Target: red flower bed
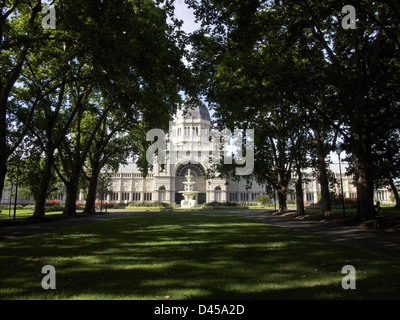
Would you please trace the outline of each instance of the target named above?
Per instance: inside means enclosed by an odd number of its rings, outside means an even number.
[[[56,199],[52,200],[47,200],[45,204],[45,206],[49,207],[58,206],[60,205],[60,201]]]

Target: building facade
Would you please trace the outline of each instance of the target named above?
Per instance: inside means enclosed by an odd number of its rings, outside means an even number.
[[[153,170],[144,179],[134,162],[121,167],[117,173],[112,174],[111,194],[106,200],[115,202],[150,201],[156,201],[179,204],[184,197],[179,192],[184,190],[184,182],[189,168],[194,182],[194,191],[198,191],[196,202],[200,204],[216,201],[220,202],[233,201],[253,201],[257,195],[265,194],[265,186],[253,183],[250,189],[246,189],[246,183],[245,179],[238,181],[226,181],[216,174],[211,178],[207,178],[207,171],[210,167],[210,158],[216,146],[210,139],[209,134],[212,128],[210,115],[207,108],[203,103],[191,108],[179,110],[170,124],[170,129],[166,137],[168,142],[165,154],[165,164],[159,165],[156,158],[153,162]]]
[[[119,168],[118,172],[111,174],[110,194],[104,200],[117,203],[142,202],[163,202],[180,204],[183,197],[181,193],[184,189],[185,176],[190,168],[195,184],[193,189],[199,193],[195,196],[198,204],[208,203],[213,201],[224,202],[230,201],[237,202],[246,202],[253,201],[257,195],[266,194],[266,186],[258,184],[254,181],[249,188],[244,178],[239,181],[224,180],[217,174],[211,178],[206,175],[211,166],[210,161],[212,153],[220,145],[215,145],[209,135],[212,126],[209,112],[205,104],[199,104],[192,108],[188,108],[178,111],[170,125],[169,131],[164,138],[168,141],[165,152],[165,164],[158,164],[157,158],[152,159],[153,169],[145,179],[133,161]],[[340,176],[339,163],[329,165],[338,182],[334,187],[336,193],[341,194],[340,177],[343,182],[343,191],[345,198],[356,198],[356,189],[353,181],[353,177],[345,175],[345,164],[341,164],[342,177]],[[309,204],[317,203],[320,186],[314,175],[310,172],[304,172],[303,183],[304,201]],[[391,192],[386,188],[375,190],[374,199],[383,202],[390,202]],[[1,204],[6,205],[14,202],[11,192],[15,192],[15,187],[8,186],[4,188]],[[19,194],[17,204],[34,204],[33,199]],[[62,192],[56,195],[62,206],[64,200],[64,196]],[[84,203],[84,192],[81,192],[78,198],[79,203]],[[288,200],[295,200],[295,195],[288,194]]]
[[[343,184],[343,192],[344,198],[353,199],[357,199],[357,190],[355,185],[353,176],[349,176],[345,174],[346,168],[346,164],[342,163],[340,165],[342,166],[341,170],[339,168],[339,163],[331,163],[327,164],[334,175],[336,182],[330,189],[338,195],[342,195],[342,182]],[[303,186],[303,195],[304,201],[311,204],[318,202],[318,195],[321,191],[321,187],[318,181],[313,173],[309,172],[304,172],[303,179],[304,179]],[[382,188],[374,190],[374,200],[379,201],[383,203],[387,203],[391,202],[391,191],[387,188]],[[342,176],[339,172],[342,171]]]
[[[134,163],[130,163],[126,166],[121,166],[119,172],[112,174],[111,195],[105,200],[114,202],[151,201],[156,201],[179,204],[183,197],[179,192],[184,190],[183,182],[189,168],[195,180],[194,190],[199,192],[197,200],[199,204],[216,201],[221,202],[231,201],[242,202],[254,201],[257,195],[266,194],[265,186],[257,184],[254,180],[249,190],[244,178],[239,181],[225,180],[217,176],[211,179],[206,178],[207,171],[210,167],[209,162],[212,151],[215,147],[209,138],[208,134],[212,128],[210,114],[205,105],[201,104],[192,109],[178,111],[170,127],[167,139],[173,147],[166,150],[166,165],[159,165],[154,160],[154,170],[144,179]],[[345,175],[345,164],[341,163],[341,171],[338,163],[333,163],[328,166],[335,176],[337,182],[333,189],[338,195],[342,193],[340,181],[343,181],[343,192],[345,198],[356,198],[357,194],[352,176]],[[304,201],[310,204],[318,202],[318,195],[320,191],[320,185],[314,175],[310,171],[304,172],[303,183]],[[386,188],[374,191],[374,199],[383,202],[390,202],[391,192]],[[287,199],[292,200],[296,199],[294,194],[289,194]]]
[[[167,139],[175,150],[166,149],[166,165],[159,165],[154,160],[154,170],[144,179],[134,163],[130,163],[126,166],[121,166],[119,172],[112,174],[111,195],[107,197],[107,201],[121,202],[144,201],[156,201],[179,204],[183,197],[179,192],[184,190],[183,182],[189,168],[195,180],[194,190],[199,192],[197,200],[199,204],[216,201],[220,202],[233,201],[247,202],[253,201],[257,195],[266,194],[266,187],[253,181],[249,190],[244,178],[239,181],[225,180],[217,176],[211,179],[206,179],[206,174],[209,167],[209,161],[212,151],[215,147],[209,138],[208,134],[212,128],[210,115],[206,105],[200,104],[193,109],[179,110],[171,124]],[[345,164],[341,164],[343,173],[340,177],[339,163],[329,164],[330,170],[334,173],[337,183],[333,188],[337,195],[342,193],[340,181],[343,181],[343,192],[345,198],[356,198],[356,188],[353,181],[353,177],[345,175]],[[320,191],[320,186],[314,175],[310,172],[304,172],[303,183],[304,201],[310,204],[318,202],[318,195]],[[391,192],[386,188],[374,191],[374,199],[383,202],[390,202]],[[288,200],[296,200],[295,195],[288,195]]]

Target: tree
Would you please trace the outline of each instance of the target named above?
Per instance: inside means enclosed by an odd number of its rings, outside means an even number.
[[[374,160],[376,169],[374,184],[376,188],[389,186],[393,193],[396,203],[395,207],[400,209],[400,197],[396,186],[396,182],[400,177],[400,132],[396,130],[393,132],[386,132],[386,135],[381,136],[378,142],[373,146],[375,158]]]
[[[254,106],[261,96],[266,97],[264,91],[271,91],[269,97],[276,95],[290,103],[286,105],[300,105],[317,114],[324,123],[332,127],[347,142],[354,161],[354,169],[358,198],[357,219],[368,220],[373,210],[373,192],[374,168],[372,146],[379,134],[377,128],[385,127],[388,132],[396,128],[399,110],[398,49],[399,14],[398,5],[390,1],[360,1],[357,5],[357,29],[341,28],[341,8],[347,3],[334,1],[317,2],[308,0],[296,1],[248,1],[229,3],[221,0],[188,1],[207,27],[193,38],[198,56],[209,58],[210,63],[199,62],[197,68],[211,83],[208,97],[215,102],[220,93],[217,88],[221,86],[221,75],[227,72],[238,77],[231,85],[251,93]],[[253,78],[244,83],[240,75],[246,73]],[[214,59],[204,49],[217,55]],[[221,87],[226,90],[226,80]],[[249,99],[247,94],[239,99]]]
[[[309,124],[311,128],[310,132],[311,138],[315,148],[316,153],[317,171],[317,179],[320,184],[321,188],[321,210],[323,215],[329,215],[331,212],[331,206],[328,174],[326,165],[327,159],[328,154],[335,148],[338,135],[338,130],[333,130],[332,126],[328,125],[318,117],[312,117]]]
[[[84,174],[89,183],[88,192],[85,205],[84,213],[95,213],[95,201],[98,196],[98,184],[101,171],[106,167],[117,171],[119,165],[125,162],[127,158],[134,154],[136,137],[133,134],[129,135],[127,131],[136,129],[136,119],[127,116],[121,113],[117,102],[110,110],[109,115],[104,118],[96,135],[93,140],[92,144],[85,167],[83,168]]]
[[[37,21],[43,5],[40,1],[2,1],[0,5],[1,10],[0,23],[0,126],[0,160],[0,198],[1,198],[4,185],[4,181],[7,173],[7,163],[8,159],[18,147],[23,139],[27,129],[25,128],[16,132],[12,132],[12,125],[9,121],[8,115],[12,93],[21,75],[24,66],[26,62],[30,57],[29,52],[34,43],[37,34],[42,34]],[[10,140],[10,135],[15,136]]]
[[[168,2],[166,8],[157,7],[153,2],[134,2],[136,7],[121,0],[120,7],[110,4],[101,3],[100,10],[94,9],[89,5],[78,3],[91,19],[82,21],[74,17],[70,17],[74,23],[70,27],[95,46],[87,48],[93,59],[90,64],[97,73],[97,89],[103,100],[110,102],[107,98],[116,96],[120,99],[122,94],[124,101],[118,100],[118,104],[127,115],[131,122],[127,130],[135,127],[137,120],[160,127],[168,124],[171,114],[180,98],[179,91],[188,80],[188,74],[181,60],[183,52],[182,48],[178,47],[181,35],[174,32],[174,27],[167,24],[166,18],[171,9]],[[75,122],[75,131],[71,140],[64,139],[63,150],[59,149],[59,154],[62,166],[57,171],[64,178],[68,190],[67,203],[64,213],[68,215],[75,214],[74,203],[80,174],[93,141],[99,133],[101,138],[102,124],[105,118],[111,115],[110,110],[116,104],[101,104],[97,101],[97,106],[92,107],[92,117],[90,113],[87,97],[81,101],[87,105],[77,115]],[[104,29],[105,40],[101,35],[92,39],[92,34],[85,29],[93,30]],[[92,129],[86,137],[80,136],[85,132],[84,126],[88,120]],[[67,181],[64,172],[69,172]],[[156,46],[160,51],[153,51]],[[105,137],[110,135],[104,131]],[[96,176],[97,168],[93,172]],[[112,91],[116,90],[117,94]]]
[[[2,126],[4,139],[18,145],[28,130],[33,135],[36,145],[40,146],[44,160],[41,164],[39,188],[35,197],[37,201],[34,218],[44,218],[44,207],[54,167],[67,185],[67,196],[66,215],[75,215],[75,200],[80,176],[88,154],[95,138],[101,136],[102,124],[107,117],[114,118],[117,129],[131,131],[138,119],[154,127],[166,126],[180,98],[179,91],[190,85],[190,76],[181,59],[184,54],[184,38],[179,29],[179,22],[174,19],[168,25],[166,17],[172,15],[173,7],[170,2],[138,1],[119,1],[111,3],[98,0],[81,1],[67,0],[57,3],[57,29],[43,32],[36,10],[28,28],[23,23],[29,15],[29,2],[17,1],[3,22],[13,14],[19,4],[24,14],[3,24],[8,33],[3,47],[12,48],[25,44],[30,50],[15,68],[6,66],[3,72],[18,73],[21,86],[15,86],[17,79],[12,83],[15,94],[7,106],[7,126]],[[4,60],[17,61],[12,55],[18,56],[18,49],[16,53],[2,52]],[[110,109],[117,106],[121,109],[119,114],[127,119],[117,119],[119,112],[110,113]],[[24,124],[23,130],[16,126],[17,120]],[[39,31],[36,38],[26,31]],[[101,101],[115,101],[105,106]],[[15,32],[15,42],[9,41]],[[116,125],[124,120],[125,126]],[[103,160],[110,156],[101,154]],[[0,160],[0,170],[5,174]],[[12,137],[10,128],[16,132]],[[106,153],[104,145],[99,148]],[[91,158],[93,166],[97,160]]]
[[[38,59],[35,64],[31,63],[27,71],[26,80],[23,81],[27,97],[31,91],[42,90],[43,95],[36,108],[34,113],[33,120],[29,121],[26,116],[22,114],[19,118],[21,122],[26,124],[34,140],[33,143],[35,147],[40,149],[44,160],[40,169],[36,173],[39,177],[38,188],[34,194],[36,206],[33,216],[36,219],[42,219],[45,214],[45,206],[48,195],[51,182],[53,175],[52,168],[54,164],[54,153],[67,133],[77,111],[77,107],[69,108],[65,108],[66,95],[68,85],[72,80],[74,72],[76,69],[65,63],[57,64],[58,56],[53,57],[52,63],[48,63],[48,72],[44,72],[41,64],[42,60]],[[58,53],[63,50],[55,48]],[[41,85],[44,81],[45,86]]]
[[[297,214],[301,215],[305,215],[304,199],[303,184],[304,180],[303,175],[303,171],[311,166],[310,155],[310,150],[313,148],[310,146],[311,142],[306,132],[299,130],[293,139],[292,143],[296,146],[294,150],[294,161],[296,173],[296,180],[295,184],[296,196],[296,200]]]
[[[79,180],[82,168],[88,154],[93,139],[101,123],[108,112],[104,112],[97,121],[94,116],[97,112],[96,105],[89,103],[93,88],[90,82],[86,87],[80,88],[75,91],[72,90],[69,98],[73,106],[76,106],[77,110],[76,116],[72,124],[72,129],[69,134],[65,136],[57,151],[58,160],[55,166],[58,175],[65,185],[67,193],[65,206],[63,214],[67,216],[76,215],[76,200],[79,189]]]
[[[110,189],[112,182],[112,180],[110,174],[106,172],[103,172],[99,174],[97,188],[96,198],[101,200],[101,207],[106,204],[103,203],[107,196],[112,194],[112,192]]]

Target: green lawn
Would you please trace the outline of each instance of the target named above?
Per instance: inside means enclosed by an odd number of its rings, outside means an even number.
[[[56,232],[0,242],[0,299],[213,299],[400,299],[400,264],[397,260],[306,234],[264,224],[233,214],[221,211],[211,212],[195,211],[191,212],[166,212],[137,214],[127,217],[64,229]],[[357,290],[344,290],[341,286],[343,265],[353,265],[357,271]],[[42,277],[41,270],[44,265],[53,265],[57,271],[56,278],[57,290],[43,290],[41,286]]]
[[[32,216],[34,211],[32,210],[17,209],[16,212],[16,219],[27,218],[31,217]],[[9,215],[9,210],[5,210],[3,209],[1,213],[0,211],[0,221],[3,220],[8,220],[13,219],[14,215],[14,211],[12,209],[11,211],[11,218]],[[47,212],[46,215],[60,214],[63,212],[59,211],[57,212]]]

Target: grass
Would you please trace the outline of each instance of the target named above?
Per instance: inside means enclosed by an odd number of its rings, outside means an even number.
[[[210,212],[194,211],[190,212],[166,212],[137,214],[107,221],[67,228],[51,233],[26,237],[11,241],[0,242],[0,299],[167,299],[380,299],[400,299],[399,260],[347,246],[307,234],[260,223],[234,214],[221,211]],[[357,290],[344,290],[341,286],[343,265],[353,265],[357,271]],[[53,265],[56,270],[57,290],[43,290],[41,286],[42,277],[41,270],[44,265]]]
[[[16,212],[16,219],[23,219],[31,217],[35,211],[31,210],[17,209]],[[11,216],[9,216],[9,210],[5,210],[3,209],[1,213],[0,211],[0,221],[3,220],[8,220],[13,219],[14,213],[13,208],[11,211]],[[47,212],[46,215],[61,214],[62,214],[62,211],[59,211],[55,212]]]

